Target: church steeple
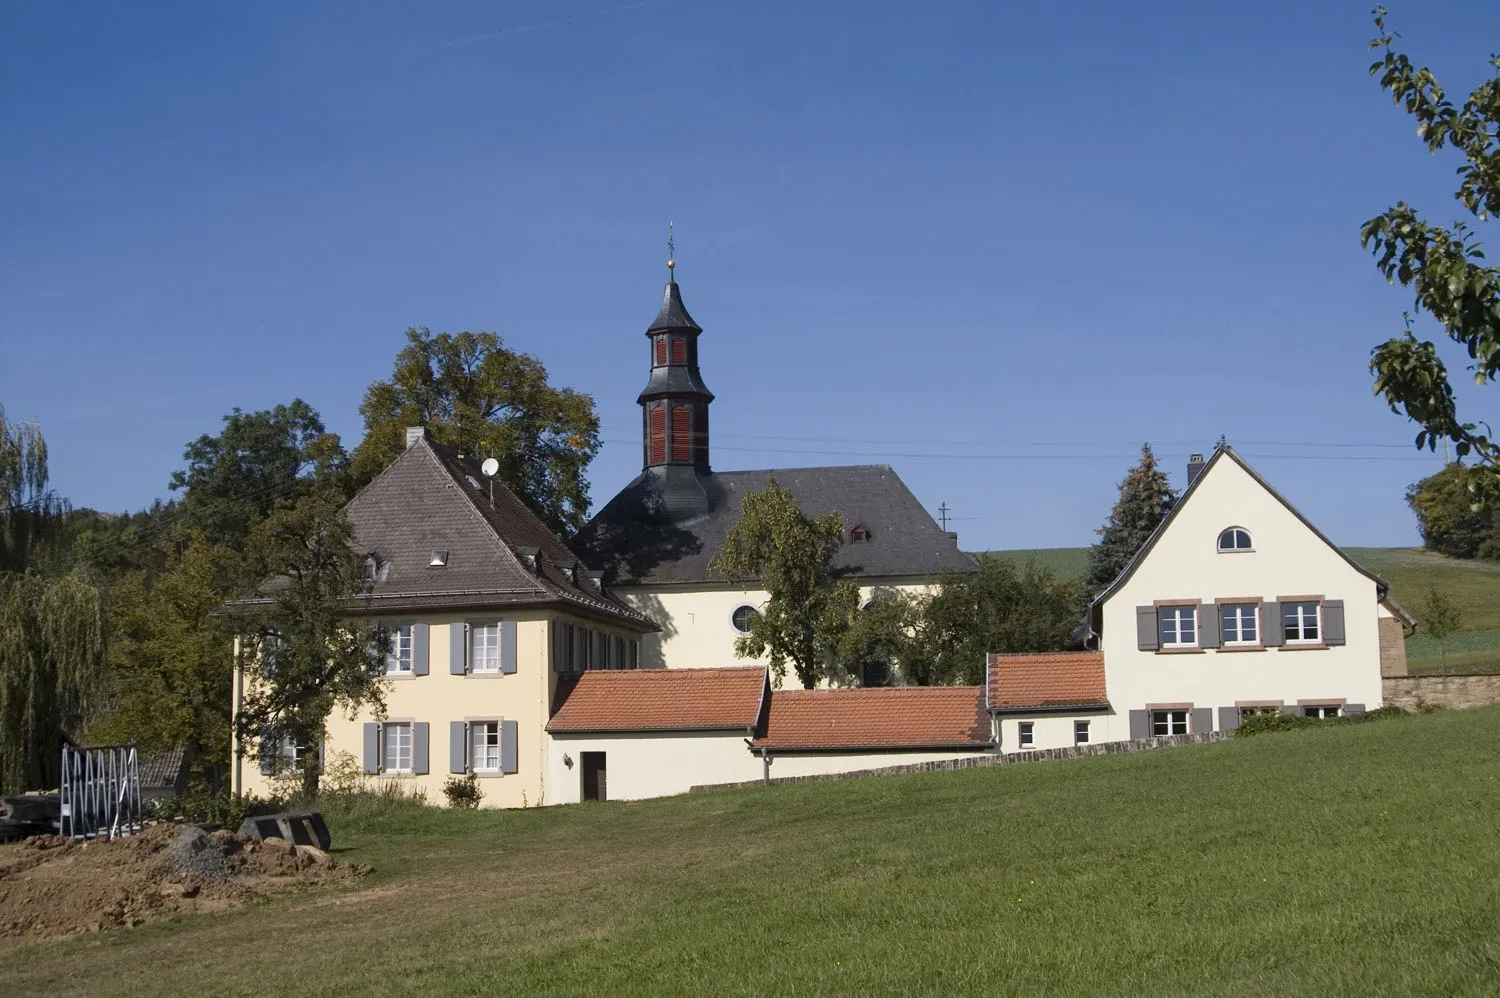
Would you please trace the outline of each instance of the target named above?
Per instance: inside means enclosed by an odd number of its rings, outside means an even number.
[[[708,407],[714,397],[701,378],[698,362],[698,338],[702,331],[685,308],[679,287],[670,271],[660,311],[647,330],[651,364],[649,382],[637,398],[643,410],[643,466],[646,470],[678,468],[705,474],[710,473]]]

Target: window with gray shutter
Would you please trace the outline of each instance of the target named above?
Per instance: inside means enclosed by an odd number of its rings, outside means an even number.
[[[1344,714],[1349,715],[1362,714],[1366,713],[1366,706],[1363,704],[1355,704],[1351,703],[1344,706]]]
[[[1219,730],[1224,731],[1231,731],[1238,728],[1240,721],[1240,709],[1233,706],[1220,706],[1218,710]]]
[[[515,674],[517,664],[517,626],[514,620],[501,621],[500,628],[500,661],[502,674]]]
[[[454,622],[448,625],[450,640],[450,675],[463,675],[467,673],[467,650],[468,646],[467,635],[467,625],[462,622]]]
[[[1159,647],[1158,621],[1157,608],[1153,606],[1137,606],[1138,649],[1156,651]]]
[[[1218,608],[1217,604],[1210,603],[1199,606],[1197,615],[1199,646],[1203,648],[1218,648],[1220,643],[1220,626]]]
[[[372,722],[363,724],[363,769],[366,774],[374,774],[380,771],[380,724]]]
[[[464,773],[467,769],[467,723],[463,721],[451,721],[450,726],[450,773]]]
[[[1328,645],[1345,645],[1345,625],[1344,604],[1342,600],[1325,600],[1322,605],[1324,641]]]
[[[416,722],[412,724],[413,734],[413,762],[412,773],[417,774],[425,774],[429,772],[429,732],[430,726],[428,722]]]
[[[1148,710],[1129,710],[1129,721],[1130,739],[1135,740],[1144,739],[1150,736],[1150,720]]]
[[[518,772],[518,732],[517,721],[501,720],[501,771],[506,774],[513,774]]]
[[[1192,708],[1190,716],[1190,733],[1206,733],[1213,731],[1213,708]]]
[[[280,747],[279,740],[276,736],[274,728],[266,727],[262,729],[258,748],[259,760],[259,770],[262,775],[273,775],[276,770],[276,763],[280,753]]]
[[[1277,602],[1264,602],[1261,607],[1260,623],[1261,627],[1261,644],[1266,647],[1276,647],[1283,646],[1285,641],[1285,625],[1281,604]]]
[[[412,633],[412,652],[413,674],[417,676],[425,676],[429,674],[430,652],[430,626],[425,623],[415,623],[411,625]]]

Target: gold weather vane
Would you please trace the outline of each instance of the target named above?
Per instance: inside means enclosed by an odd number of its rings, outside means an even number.
[[[667,266],[669,271],[669,280],[674,280],[675,260],[675,248],[673,222],[669,219],[669,237],[668,242],[669,258],[667,262]]]

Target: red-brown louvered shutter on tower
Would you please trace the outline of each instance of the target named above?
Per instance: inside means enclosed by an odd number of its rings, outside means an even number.
[[[672,359],[673,363],[686,363],[686,355],[685,338],[681,337],[672,337]]]
[[[667,350],[666,337],[658,337],[655,341],[655,364],[659,366],[667,364]]]
[[[679,462],[688,462],[692,460],[690,423],[690,408],[685,405],[674,405],[672,412],[672,460]]]
[[[649,410],[649,464],[655,464],[665,463],[665,408],[658,404]]]

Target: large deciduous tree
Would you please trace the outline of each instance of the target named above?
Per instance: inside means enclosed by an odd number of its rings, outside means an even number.
[[[1159,469],[1149,444],[1145,444],[1139,461],[1119,485],[1119,496],[1106,523],[1098,532],[1100,540],[1090,548],[1083,597],[1091,600],[1112,583],[1167,515],[1177,499],[1177,493],[1171,488],[1166,474]]]
[[[1415,120],[1418,139],[1434,153],[1449,147],[1462,156],[1456,198],[1475,222],[1458,221],[1447,227],[1430,223],[1405,200],[1363,224],[1361,238],[1387,279],[1413,291],[1415,313],[1431,315],[1447,338],[1465,350],[1475,386],[1487,384],[1500,373],[1500,269],[1485,264],[1477,224],[1491,222],[1500,209],[1500,55],[1489,59],[1494,76],[1475,87],[1461,105],[1454,104],[1428,67],[1418,68],[1394,46],[1397,36],[1386,28],[1386,8],[1376,7],[1373,18],[1378,33],[1369,46],[1382,55],[1370,68],[1392,100]],[[1451,441],[1458,458],[1472,457],[1477,463],[1470,485],[1492,494],[1500,483],[1500,450],[1487,424],[1461,417],[1446,366],[1433,340],[1421,339],[1409,328],[1374,349],[1370,363],[1376,393],[1420,426],[1415,445],[1433,450],[1439,440]]]
[[[284,741],[300,748],[305,792],[316,794],[318,780],[317,747],[322,743],[327,719],[337,707],[351,712],[366,704],[383,714],[385,686],[380,667],[389,641],[378,626],[349,619],[352,598],[369,587],[364,558],[353,550],[351,527],[341,512],[342,496],[331,489],[318,489],[294,502],[283,501],[252,529],[249,545],[258,574],[268,580],[259,599],[235,604],[233,623],[241,639],[242,663],[254,678],[246,686],[235,722],[236,733],[250,756],[277,752]]]
[[[0,571],[23,571],[31,562],[39,545],[53,537],[59,528],[66,506],[48,487],[47,450],[40,428],[34,422],[11,423],[6,420],[4,408],[0,405]]]
[[[397,457],[404,446],[405,427],[425,425],[433,439],[474,457],[494,457],[500,464],[498,476],[556,532],[569,537],[585,524],[589,506],[586,469],[599,447],[599,423],[590,395],[549,385],[546,369],[536,357],[506,349],[500,336],[489,332],[432,333],[426,328],[407,330],[407,346],[398,354],[391,380],[371,383],[360,407],[367,434],[352,457],[355,482],[365,483]]]
[[[1407,488],[1407,501],[1416,516],[1425,548],[1455,558],[1500,557],[1500,537],[1496,537],[1497,515],[1492,502],[1477,502],[1470,488],[1470,470],[1457,463],[1449,463],[1442,470]]]
[[[836,511],[812,519],[804,515],[790,490],[768,477],[766,488],[744,496],[740,517],[731,528],[710,568],[733,583],[756,583],[770,595],[760,613],[750,619],[751,632],[736,639],[735,650],[742,658],[768,657],[773,674],[783,680],[789,665],[805,689],[828,677],[839,643],[859,602],[859,588],[853,582],[836,578],[831,565],[843,539],[843,519]]]
[[[186,469],[173,473],[170,488],[183,491],[179,521],[190,528],[203,532],[214,544],[242,545],[256,521],[267,514],[279,500],[294,499],[310,490],[315,480],[324,484],[336,479],[347,460],[338,436],[328,432],[316,410],[299,399],[267,410],[246,413],[237,408],[223,418],[224,427],[217,436],[202,435],[185,448]]]

